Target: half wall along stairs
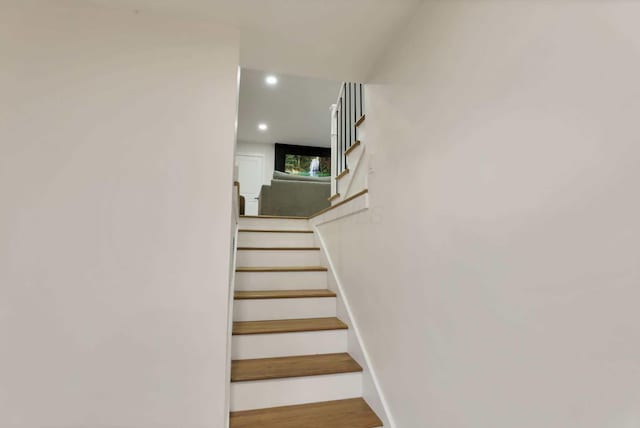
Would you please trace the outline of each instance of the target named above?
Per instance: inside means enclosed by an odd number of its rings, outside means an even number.
[[[362,397],[362,368],[347,351],[349,325],[337,318],[337,294],[328,289],[328,269],[321,264],[321,253],[317,239],[306,218],[264,217],[240,217],[236,263],[235,295],[233,312],[230,428],[367,428],[382,427],[382,422]]]

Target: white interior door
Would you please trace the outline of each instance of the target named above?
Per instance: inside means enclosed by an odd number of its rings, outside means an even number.
[[[245,198],[245,215],[258,215],[258,197],[263,183],[264,171],[264,157],[261,155],[250,155],[238,154],[236,157],[236,164],[238,168],[238,180],[240,184],[240,192]]]

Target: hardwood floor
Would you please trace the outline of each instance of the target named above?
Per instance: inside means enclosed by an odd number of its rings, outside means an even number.
[[[283,230],[263,229],[239,229],[238,232],[249,232],[270,233],[313,233],[313,231],[309,230]]]
[[[276,290],[254,291],[236,291],[233,297],[237,300],[250,299],[277,299],[300,298],[319,298],[328,297],[326,298],[336,297],[336,293],[327,289],[310,289],[308,290]]]
[[[325,272],[329,270],[326,267],[318,266],[290,266],[288,267],[237,267],[235,272]]]
[[[334,354],[326,354],[271,358],[236,360],[232,362],[231,375],[231,381],[236,382],[308,376],[313,376],[344,373],[361,372],[363,368],[347,353],[338,353]]]
[[[333,330],[346,329],[349,327],[336,317],[331,317],[327,318],[315,318],[299,319],[277,320],[251,321],[233,322],[233,335],[239,335],[273,333],[286,333],[295,332],[314,331]]]
[[[240,251],[270,251],[318,251],[321,249],[318,247],[238,247],[237,250]]]
[[[230,416],[230,428],[373,428],[382,426],[382,422],[362,398],[349,399],[290,406],[236,412],[232,412]]]

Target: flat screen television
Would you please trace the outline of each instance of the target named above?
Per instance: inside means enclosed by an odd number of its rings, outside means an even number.
[[[295,175],[306,176],[314,176],[321,177],[330,176],[331,172],[331,155],[330,148],[292,145],[275,143],[275,170]]]

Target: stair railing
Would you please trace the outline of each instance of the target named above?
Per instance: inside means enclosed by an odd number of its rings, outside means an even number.
[[[350,82],[343,82],[341,86],[336,104],[331,106],[331,149],[332,156],[331,163],[332,167],[331,194],[335,195],[339,193],[339,181],[335,178],[345,171],[348,167],[347,157],[345,153],[358,139],[358,129],[356,125],[358,121],[364,114],[364,85],[360,83]]]

